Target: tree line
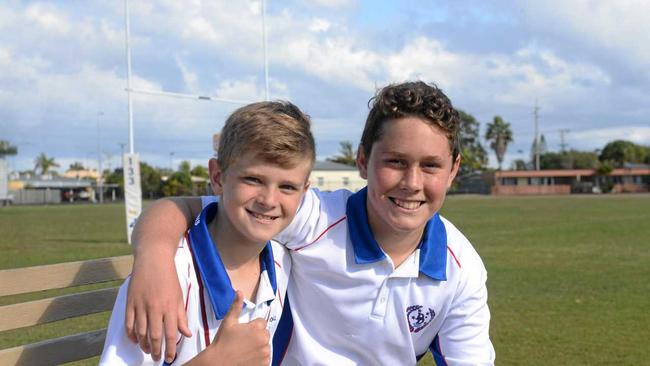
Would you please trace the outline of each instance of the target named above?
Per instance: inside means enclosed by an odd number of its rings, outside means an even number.
[[[518,159],[512,162],[511,169],[516,170],[533,170],[535,166],[535,151],[539,151],[540,163],[540,169],[598,169],[605,174],[615,168],[622,167],[625,163],[632,164],[650,164],[650,147],[623,140],[617,140],[609,142],[601,149],[595,151],[563,150],[558,152],[548,151],[543,133],[541,134],[538,149],[536,140],[532,142],[530,160]],[[487,167],[488,161],[488,153],[481,143],[480,134],[480,123],[474,116],[458,109],[460,120],[459,138],[461,147],[461,164],[458,176],[462,177],[481,172],[491,170]],[[483,137],[495,153],[500,171],[508,147],[515,139],[509,122],[497,115],[487,125]],[[341,141],[338,154],[326,160],[355,167],[356,161],[356,152],[351,141]]]
[[[535,150],[539,153],[540,169],[598,169],[601,174],[606,174],[615,168],[622,167],[626,164],[650,164],[650,147],[623,140],[616,140],[608,143],[601,149],[594,151],[581,151],[572,149],[565,151],[548,151],[544,136],[541,135],[538,148],[536,141],[532,143],[530,160],[519,159],[512,162],[511,170],[533,170],[535,165]],[[140,163],[141,180],[143,196],[150,198],[165,196],[193,195],[206,193],[208,172],[207,167],[199,165],[192,167],[188,161],[182,161],[176,170],[154,167],[144,162]],[[460,120],[459,138],[462,159],[458,177],[462,177],[490,170],[487,166],[488,162],[488,153],[481,142],[480,122],[470,114],[458,109]],[[497,114],[486,127],[483,137],[495,153],[500,170],[508,145],[515,140],[509,123]],[[338,154],[326,159],[355,167],[356,153],[353,143],[349,141],[341,141]],[[60,166],[53,157],[41,153],[34,159],[34,174],[57,174],[52,169]],[[102,174],[107,184],[116,184],[123,187],[123,173],[121,167],[111,171],[105,170]],[[0,158],[18,154],[17,147],[5,140],[0,140]],[[77,171],[86,169],[80,162],[75,162],[70,165],[68,170]]]

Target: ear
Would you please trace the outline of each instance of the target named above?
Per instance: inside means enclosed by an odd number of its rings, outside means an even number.
[[[209,173],[210,183],[212,190],[215,195],[221,195],[223,192],[223,186],[222,182],[224,174],[216,158],[212,158],[209,162]]]
[[[360,175],[363,179],[367,179],[368,160],[361,145],[360,144],[357,150],[356,164],[359,171]]]
[[[453,163],[447,184],[447,189],[448,189],[452,186],[453,181],[457,174],[458,173],[461,160],[461,155],[459,154]]]

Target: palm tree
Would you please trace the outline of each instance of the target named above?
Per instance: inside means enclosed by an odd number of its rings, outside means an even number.
[[[508,144],[513,141],[513,138],[509,123],[504,121],[501,116],[495,116],[492,123],[488,124],[485,136],[486,140],[490,141],[490,146],[495,152],[499,166],[499,170],[501,170],[503,160]]]
[[[40,153],[35,160],[35,171],[39,171],[40,168],[40,170],[42,175],[46,174],[51,168],[55,167],[59,167],[59,164],[55,162],[55,158],[50,158],[44,153]]]
[[[5,156],[16,155],[17,153],[17,148],[9,143],[9,141],[4,140],[0,140],[0,159],[4,158]]]
[[[335,156],[331,158],[327,158],[328,161],[339,163],[352,166],[356,166],[356,154],[353,148],[352,142],[348,141],[340,141],[339,155]]]

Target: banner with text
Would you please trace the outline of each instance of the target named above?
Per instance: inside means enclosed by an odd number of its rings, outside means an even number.
[[[140,173],[139,158],[138,154],[124,154],[123,158],[124,186],[124,192],[126,213],[127,237],[129,244],[131,244],[131,236],[133,229],[142,209],[142,196],[140,178]]]

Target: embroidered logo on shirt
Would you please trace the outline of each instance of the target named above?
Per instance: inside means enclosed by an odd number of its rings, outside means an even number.
[[[421,305],[411,305],[406,310],[407,314],[407,318],[409,325],[409,329],[411,333],[417,333],[429,324],[435,315],[435,311],[430,308],[426,309]]]

